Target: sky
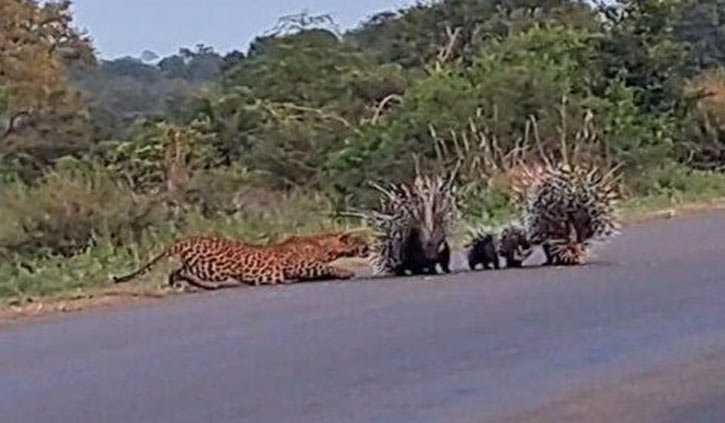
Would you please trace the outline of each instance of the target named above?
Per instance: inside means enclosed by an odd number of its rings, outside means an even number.
[[[192,47],[200,43],[211,46],[222,53],[235,49],[244,51],[251,40],[276,24],[279,17],[306,11],[311,15],[330,14],[342,29],[353,27],[366,18],[378,12],[398,9],[416,2],[412,0],[199,0],[195,1],[173,0],[73,0],[75,27],[89,32],[101,57],[110,59],[122,56],[139,56],[143,50],[150,50],[162,57],[175,53],[182,47]]]

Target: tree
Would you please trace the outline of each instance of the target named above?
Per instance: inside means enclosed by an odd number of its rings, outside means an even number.
[[[145,62],[151,62],[159,58],[159,56],[154,52],[150,50],[145,50],[140,54],[140,59]]]
[[[247,56],[239,56],[236,64],[230,65],[224,76],[221,96],[211,100],[204,113],[209,117],[219,136],[219,147],[225,156],[275,176],[282,186],[306,185],[318,187],[323,180],[324,163],[328,155],[337,153],[359,122],[374,115],[376,106],[388,97],[401,94],[407,85],[406,77],[400,66],[379,64],[367,53],[347,43],[332,32],[322,29],[310,29],[287,35],[261,37],[254,41]]]
[[[568,140],[583,158],[624,163],[628,169],[663,160],[672,151],[667,123],[656,114],[646,115],[634,100],[634,89],[626,86],[616,79],[608,80],[603,73],[602,58],[597,54],[601,47],[603,34],[554,25],[541,25],[491,43],[472,60],[472,64],[452,63],[411,84],[398,104],[376,124],[362,127],[339,153],[326,164],[334,176],[328,179],[340,181],[340,190],[363,185],[365,181],[379,179],[408,180],[414,176],[416,160],[424,169],[449,168],[460,158],[483,161],[493,154],[498,161],[511,153],[537,155],[542,152],[548,156],[562,158],[568,151],[561,140]],[[493,173],[492,167],[482,166],[484,173]]]
[[[94,59],[89,40],[71,28],[72,19],[69,8],[70,1],[42,3],[29,0],[3,0],[0,4],[0,88],[1,103],[0,108],[0,158],[24,157],[34,163],[48,163],[61,156],[79,151],[88,143],[87,113],[78,93],[70,86],[67,73],[68,64],[77,62],[92,63]]]
[[[725,0],[686,0],[681,7],[681,14],[674,24],[674,32],[677,39],[687,44],[692,53],[694,64],[698,69],[705,69],[725,65]]]
[[[346,39],[352,43],[375,53],[381,62],[393,62],[408,67],[422,68],[436,60],[467,59],[475,56],[484,43],[492,39],[500,39],[542,22],[563,24],[582,29],[591,29],[597,25],[591,8],[587,3],[574,0],[493,0],[489,1],[471,0],[447,0],[428,4],[421,3],[396,13],[384,12],[374,16],[360,27],[346,34]]]
[[[691,59],[685,45],[676,38],[674,29],[682,10],[683,3],[678,0],[644,1],[620,0],[616,2],[605,2],[600,9],[607,30],[607,38],[603,44],[601,54],[607,79],[620,79],[636,91],[638,104],[655,113],[673,110],[687,106],[684,91],[684,79],[691,74]]]
[[[199,45],[194,49],[181,48],[179,53],[162,59],[156,65],[143,62],[137,58],[127,57],[102,62],[99,66],[91,70],[73,68],[73,82],[85,92],[90,109],[96,138],[105,139],[121,139],[128,135],[128,127],[139,117],[153,117],[164,116],[177,123],[186,123],[194,118],[195,110],[187,106],[192,103],[194,96],[205,88],[218,82],[223,60],[221,56],[208,46]]]

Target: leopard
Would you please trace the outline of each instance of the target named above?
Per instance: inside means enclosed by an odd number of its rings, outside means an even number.
[[[280,242],[266,245],[251,244],[241,240],[212,235],[192,236],[178,240],[133,272],[124,276],[113,277],[113,283],[125,283],[144,275],[164,259],[175,257],[180,260],[181,266],[170,273],[168,277],[168,285],[175,286],[182,281],[192,286],[206,290],[214,290],[224,287],[243,285],[266,285],[289,284],[298,282],[354,278],[355,273],[329,264],[341,258],[352,257],[366,257],[369,253],[368,243],[362,238],[349,233],[334,232],[330,233],[292,236]]]

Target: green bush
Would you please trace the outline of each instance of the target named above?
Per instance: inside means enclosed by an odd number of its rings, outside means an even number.
[[[118,243],[135,241],[142,232],[164,218],[164,209],[150,197],[135,194],[126,186],[106,171],[95,167],[88,168],[60,169],[48,173],[31,185],[21,182],[10,183],[0,186],[0,213],[3,217],[0,227],[0,247],[12,253],[37,257],[57,255],[70,256],[92,246],[100,239],[111,239]]]
[[[679,151],[683,162],[698,169],[721,171],[725,170],[725,68],[716,68],[701,75],[690,82],[688,88],[691,95],[701,97],[681,125],[684,139],[679,147]]]
[[[563,27],[542,27],[538,26],[500,41],[492,42],[478,55],[470,66],[463,67],[456,63],[417,81],[405,93],[400,103],[377,124],[364,127],[340,153],[332,156],[329,165],[336,179],[345,183],[340,185],[356,187],[366,180],[377,179],[382,175],[390,179],[411,179],[415,154],[426,168],[434,168],[444,162],[448,168],[461,156],[458,152],[451,157],[441,157],[441,150],[455,152],[464,136],[490,144],[467,150],[466,154],[478,157],[487,150],[496,151],[499,158],[521,151],[523,156],[545,154],[550,157],[558,157],[575,152],[583,159],[625,165],[626,170],[641,172],[642,167],[673,159],[673,118],[665,114],[646,114],[637,104],[636,91],[617,79],[605,80],[596,54],[601,35]],[[482,169],[490,175],[496,169]]]
[[[663,197],[675,200],[697,200],[703,198],[715,198],[725,196],[725,175],[717,172],[696,170],[677,164],[663,164],[665,165],[647,168],[641,175],[629,177],[628,186],[632,193],[640,196]]]
[[[250,183],[248,173],[242,170],[224,169],[197,173],[192,176],[186,190],[173,198],[159,194],[148,194],[135,192],[112,172],[96,165],[72,163],[67,168],[59,167],[31,185],[17,181],[0,186],[0,213],[3,217],[0,227],[0,247],[8,253],[30,257],[71,256],[103,242],[118,246],[135,244],[146,233],[162,233],[176,235],[206,231],[216,231],[261,240],[293,232],[308,225],[320,227],[330,224],[333,213],[331,205],[322,195],[308,192],[277,192],[258,187]]]

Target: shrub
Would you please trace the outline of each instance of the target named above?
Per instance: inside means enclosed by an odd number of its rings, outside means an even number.
[[[317,232],[341,227],[347,222],[334,220],[331,203],[321,194],[301,191],[286,192],[263,189],[248,182],[249,174],[239,168],[196,173],[189,182],[190,190],[172,202],[165,197],[134,192],[110,172],[99,166],[72,161],[49,173],[31,185],[17,181],[0,186],[0,216],[0,289],[0,297],[11,297],[17,299],[77,291],[109,284],[109,274],[125,271],[143,262],[179,237],[200,234],[218,234],[258,243],[275,241],[294,233]]]
[[[11,253],[38,257],[54,255],[70,256],[93,245],[98,239],[106,238],[118,243],[135,241],[142,231],[152,226],[154,222],[163,221],[165,213],[162,204],[147,196],[134,194],[129,188],[98,167],[79,168],[53,170],[31,185],[18,181],[0,186],[0,213],[3,217],[0,227],[0,246]]]
[[[697,103],[683,123],[683,131],[685,139],[680,147],[682,160],[699,169],[706,170],[716,170],[721,171],[725,170],[725,69],[719,68],[707,72],[690,82],[688,89],[692,96],[703,96]]]
[[[440,150],[455,151],[457,141],[477,139],[497,143],[483,146],[497,149],[496,154],[501,158],[520,150],[561,157],[563,150],[577,151],[590,159],[624,164],[627,171],[638,172],[645,166],[673,159],[673,118],[666,114],[645,113],[638,104],[635,90],[617,79],[609,80],[602,76],[596,53],[600,41],[597,34],[561,27],[535,27],[500,41],[492,42],[477,55],[470,67],[454,63],[415,82],[404,94],[401,101],[376,125],[363,126],[340,153],[331,157],[327,165],[343,187],[360,187],[363,181],[378,179],[382,174],[391,179],[411,179],[415,155],[426,169],[440,165]],[[469,150],[470,160],[485,159],[481,154],[489,154],[482,148]],[[483,169],[484,173],[493,173],[492,169]]]

